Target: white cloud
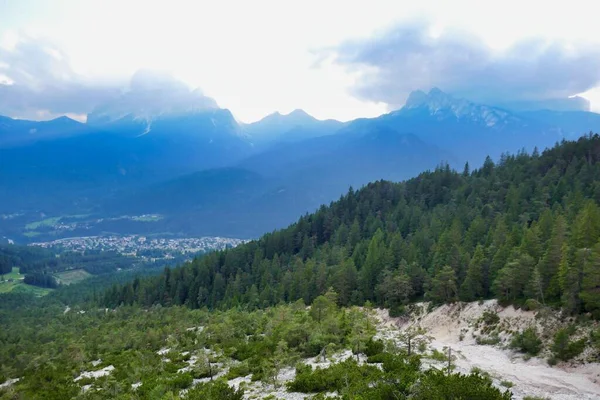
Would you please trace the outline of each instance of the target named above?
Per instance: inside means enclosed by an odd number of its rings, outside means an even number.
[[[86,82],[103,87],[110,86],[116,81],[123,83],[136,71],[142,68],[168,70],[191,86],[202,87],[207,95],[216,99],[221,106],[230,108],[237,117],[245,121],[255,120],[276,110],[283,112],[303,108],[320,118],[332,117],[345,120],[361,116],[375,115],[384,111],[384,104],[356,99],[349,93],[358,77],[333,64],[314,69],[315,57],[313,50],[336,45],[346,40],[368,37],[395,22],[424,16],[432,22],[432,32],[439,32],[450,27],[459,27],[474,34],[493,49],[505,49],[517,41],[530,37],[560,38],[569,41],[600,40],[600,25],[596,23],[595,0],[572,0],[568,2],[551,2],[539,0],[491,2],[476,0],[410,0],[373,0],[369,2],[348,0],[330,0],[326,1],[234,0],[211,1],[175,0],[169,2],[148,0],[63,0],[59,2],[40,0],[1,2],[0,46],[17,46],[14,31],[51,39],[68,59],[71,70]]]
[[[337,63],[360,75],[353,92],[359,97],[371,101],[382,101],[394,108],[401,107],[411,91],[436,87],[467,98],[492,104],[563,99],[594,88],[600,83],[600,47],[563,41],[540,39],[530,39],[517,42],[503,50],[493,49],[476,36],[458,30],[445,30],[432,37],[428,21],[417,20],[410,23],[399,24],[386,32],[370,38],[348,41],[331,50]]]

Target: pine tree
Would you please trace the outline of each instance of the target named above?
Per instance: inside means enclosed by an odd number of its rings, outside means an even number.
[[[460,289],[461,300],[466,301],[471,301],[485,296],[484,287],[484,265],[485,257],[482,245],[478,245],[468,267],[466,277]]]
[[[538,266],[542,287],[545,293],[545,298],[560,298],[559,269],[563,254],[563,245],[566,241],[566,221],[562,215],[558,215],[554,222],[554,226],[544,254]]]
[[[600,318],[600,243],[598,243],[591,252],[590,257],[586,258],[582,271],[583,276],[582,280],[580,297],[582,301],[586,311],[591,312],[596,318]]]
[[[591,260],[592,250],[588,248],[584,248],[576,251],[572,262],[569,263],[564,266],[563,277],[563,288],[562,299],[563,309],[568,313],[572,314],[580,311],[581,301],[579,294],[582,288],[583,269],[586,264],[590,263]]]
[[[365,264],[360,271],[360,275],[361,289],[364,295],[365,299],[374,299],[374,290],[377,283],[377,279],[379,275],[385,268],[385,258],[386,250],[384,240],[384,234],[379,228],[372,238],[369,245],[365,262]]]
[[[457,292],[457,280],[455,271],[449,266],[444,266],[436,275],[432,280],[430,290],[427,294],[427,298],[435,303],[441,303],[452,302],[456,300]]]

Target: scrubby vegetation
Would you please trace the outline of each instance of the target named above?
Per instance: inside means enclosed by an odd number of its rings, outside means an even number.
[[[0,393],[0,399],[63,399],[76,397],[83,399],[241,399],[245,389],[231,389],[224,380],[249,375],[252,381],[261,381],[265,384],[276,384],[282,370],[296,366],[296,377],[286,385],[288,390],[314,394],[335,391],[344,398],[388,399],[393,398],[437,398],[428,396],[435,394],[446,395],[455,389],[463,396],[480,392],[482,399],[509,399],[478,374],[468,376],[424,371],[421,367],[419,357],[402,342],[389,353],[383,342],[374,339],[375,325],[368,309],[337,307],[335,292],[330,291],[317,299],[309,309],[301,302],[251,312],[235,309],[224,311],[192,310],[186,307],[153,307],[149,309],[126,306],[114,310],[94,309],[65,311],[59,305],[21,309],[21,317],[14,320],[12,311],[0,308],[0,322],[4,328],[0,335],[1,376],[5,379],[16,377],[22,378]],[[326,368],[313,368],[303,363],[308,359],[323,361],[345,350],[364,355],[359,363],[353,355]],[[109,372],[93,377],[87,373],[104,370]],[[422,332],[417,332],[410,340],[417,343]],[[369,355],[367,364],[362,360]]]
[[[535,327],[529,327],[519,333],[515,334],[511,342],[510,346],[522,352],[532,356],[538,355],[542,348],[543,341],[539,337],[537,331]]]
[[[574,326],[567,328],[561,329],[555,334],[552,349],[555,358],[562,361],[567,361],[581,354],[585,347],[586,338],[582,338],[577,340],[571,340],[572,337],[576,330]]]

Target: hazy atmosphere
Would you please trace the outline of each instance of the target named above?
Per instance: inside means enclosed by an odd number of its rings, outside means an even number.
[[[474,1],[435,1],[413,2],[376,0],[370,3],[339,1],[251,1],[175,1],[169,4],[156,1],[6,1],[0,2],[0,114],[21,118],[48,119],[65,114],[81,119],[96,106],[121,92],[136,89],[132,75],[144,68],[183,82],[190,91],[198,88],[222,107],[229,108],[240,121],[253,122],[275,111],[285,113],[300,108],[321,119],[333,118],[344,121],[359,117],[375,116],[403,105],[410,91],[438,87],[450,93],[494,104],[544,102],[564,105],[567,98],[584,93],[594,109],[600,107],[596,90],[600,77],[600,30],[590,9],[592,1],[550,2],[541,1],[489,3]],[[176,82],[158,78],[155,88],[174,97],[189,96]],[[586,108],[587,103],[579,101],[569,107]]]
[[[312,0],[296,1],[0,0],[0,400],[600,400],[600,33],[597,1],[484,1]]]

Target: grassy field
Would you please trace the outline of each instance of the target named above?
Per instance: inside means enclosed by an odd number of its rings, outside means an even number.
[[[16,293],[29,293],[33,294],[37,296],[42,296],[50,293],[52,289],[42,288],[30,285],[25,284],[23,281],[24,275],[20,274],[18,268],[14,267],[10,273],[2,275],[4,277],[4,281],[0,281],[0,294],[5,293],[11,292]],[[7,281],[12,278],[12,282]]]
[[[35,230],[41,227],[49,227],[54,225],[60,221],[62,217],[53,217],[42,220],[26,224],[25,227],[26,230],[31,231]]]
[[[40,232],[32,231],[28,231],[22,234],[25,235],[23,236],[30,238],[35,237],[40,235]]]
[[[76,269],[74,270],[70,270],[61,272],[54,274],[54,275],[60,284],[68,285],[79,282],[88,278],[93,275],[82,269]]]
[[[21,275],[18,267],[13,267],[11,272],[7,274],[1,275],[3,276],[5,280],[12,279],[19,279],[24,277],[24,275]]]

